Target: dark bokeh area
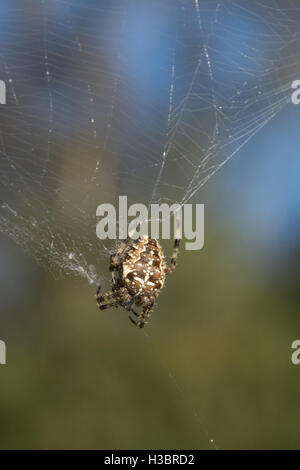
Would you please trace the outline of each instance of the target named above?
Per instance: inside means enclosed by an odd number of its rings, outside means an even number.
[[[90,17],[82,2],[76,10],[73,2],[46,2],[46,27],[34,29],[28,34],[34,42],[23,46],[34,54],[22,58],[14,48],[10,28],[2,29],[1,35],[12,49],[8,66],[16,87],[18,99],[27,100],[26,67],[14,67],[12,58],[17,56],[19,65],[27,64],[41,94],[36,97],[37,107],[1,111],[2,134],[0,163],[1,199],[9,202],[24,217],[16,223],[0,211],[0,336],[7,346],[7,365],[0,365],[0,449],[23,449],[299,449],[300,391],[300,367],[291,363],[291,343],[300,337],[299,298],[299,141],[298,125],[300,108],[289,103],[279,114],[276,104],[276,83],[283,73],[279,66],[267,100],[275,115],[193,198],[190,202],[205,203],[205,247],[200,251],[186,251],[182,242],[177,267],[160,296],[149,325],[142,331],[133,328],[123,310],[98,311],[94,296],[97,287],[68,269],[67,276],[52,276],[48,229],[62,239],[67,251],[60,247],[55,254],[55,264],[63,269],[70,250],[87,251],[90,262],[96,265],[105,288],[109,287],[109,254],[95,235],[95,202],[109,202],[127,189],[132,202],[149,201],[156,177],[159,141],[167,140],[156,119],[167,115],[150,111],[148,99],[161,111],[168,110],[169,96],[165,94],[167,82],[157,82],[165,58],[173,47],[173,17],[155,70],[148,71],[143,42],[137,43],[133,34],[126,45],[134,76],[142,67],[139,88],[124,79],[125,67],[117,53],[111,54],[105,49],[118,35],[113,29],[115,15],[123,21],[124,11],[150,49],[151,57],[156,57],[157,43],[150,41],[154,29],[141,28],[150,11],[135,11],[134,4],[129,1],[126,9],[120,9],[117,1],[112,3],[112,15],[105,16],[105,8],[94,9],[95,2],[87,2],[95,16],[93,28],[101,24],[106,47],[97,45],[95,31],[89,37]],[[115,96],[116,111],[122,110],[139,109],[147,132],[132,128],[125,112],[112,118],[110,106],[97,108],[97,99],[106,92],[109,98]],[[78,41],[76,27],[83,44],[83,56],[69,65],[65,50],[58,48],[66,41]],[[54,102],[53,129],[49,120],[49,98],[44,55],[44,44],[53,52],[48,65],[55,78],[49,85]],[[122,64],[118,69],[121,85],[115,95],[108,71],[117,60]],[[243,13],[235,33],[247,39],[247,18],[253,26],[253,16]],[[89,171],[97,166],[98,157],[102,173],[89,193]],[[228,31],[225,61],[231,68],[238,58],[233,55]],[[21,14],[16,1],[9,6],[8,24]],[[32,210],[42,229],[35,232],[27,223]],[[70,27],[57,43],[60,16]],[[96,139],[90,126],[91,115],[100,121]],[[96,146],[108,135],[106,123],[113,127],[106,148]],[[181,54],[196,55],[188,37],[184,36],[187,47]],[[190,84],[191,71],[183,79],[178,70],[179,82],[183,88]],[[49,154],[52,161],[47,161],[50,128],[55,131]],[[163,31],[165,26],[157,15],[154,31]],[[45,112],[45,120],[34,130],[40,117],[36,108]],[[191,107],[200,107],[200,87]],[[162,243],[168,256],[173,248],[171,241]],[[272,34],[264,48],[272,56]],[[213,46],[220,48],[221,37],[215,33]],[[249,86],[253,92],[256,76],[252,70]],[[193,17],[193,12],[184,11],[186,25]],[[183,123],[193,126],[193,136],[197,134],[196,123],[188,120]],[[73,86],[78,90],[77,101],[71,102]],[[278,21],[282,19],[278,2],[274,2]],[[20,127],[24,146],[15,138]],[[174,176],[178,177],[177,162],[174,156]],[[81,110],[82,114],[70,119],[75,109]],[[172,168],[170,164],[167,181],[172,181]],[[235,22],[228,9],[226,21]],[[256,100],[257,114],[264,105]],[[82,217],[74,212],[73,206],[82,210]],[[147,158],[136,155],[144,148]],[[7,70],[0,57],[1,73]],[[123,152],[120,161],[116,158],[119,148]],[[261,6],[252,12],[262,16]],[[65,62],[60,70],[60,51]],[[269,10],[265,24],[272,23]],[[205,147],[202,133],[198,145]],[[31,70],[29,66],[38,63],[40,68]],[[89,108],[95,95],[96,108]],[[203,25],[208,29],[204,8]],[[58,81],[61,69],[65,82]],[[286,44],[292,37],[285,31]],[[30,24],[25,21],[23,28],[30,30]],[[11,157],[18,169],[11,168]],[[32,143],[37,145],[31,156]],[[29,174],[34,174],[31,187]],[[182,183],[183,192],[189,185]],[[28,20],[32,6],[26,12]],[[89,83],[93,92],[84,86]]]

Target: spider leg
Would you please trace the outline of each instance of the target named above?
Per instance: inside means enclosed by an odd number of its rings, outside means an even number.
[[[124,306],[124,308],[130,312],[131,312],[137,317],[139,317],[139,314],[133,309],[134,301],[134,297],[131,297],[131,298],[127,305],[126,303]]]
[[[96,294],[96,299],[98,306],[100,310],[104,310],[109,308],[111,307],[115,307],[122,306],[127,310],[131,312],[137,317],[139,317],[138,313],[134,311],[133,307],[134,301],[133,296],[127,304],[122,304],[122,302],[120,302],[120,298],[122,295],[122,291],[118,290],[112,291],[107,292],[107,293],[100,296],[100,292],[101,286],[99,286],[99,287]],[[113,299],[113,302],[108,303],[103,305],[102,303]]]
[[[96,301],[99,306],[102,302],[108,301],[114,298],[114,295],[110,293],[106,294],[97,298]]]
[[[124,308],[128,311],[131,312],[137,317],[139,317],[139,313],[138,313],[133,309],[132,305],[126,306],[124,304]]]
[[[128,309],[128,311],[129,311],[135,315],[137,317],[139,317],[139,314],[137,312],[132,309]],[[129,318],[131,318],[130,315]]]
[[[138,327],[138,322],[137,322],[130,316],[128,317],[133,324],[137,327]]]
[[[116,285],[115,272],[116,270],[117,272],[119,262],[119,258],[127,243],[129,238],[127,236],[127,239],[122,241],[119,246],[119,247],[115,253],[111,254],[110,259],[110,264],[109,269],[111,273],[112,282],[114,286]]]
[[[116,268],[117,268],[119,260],[119,257],[126,246],[128,242],[129,238],[129,237],[125,240],[124,240],[121,242],[119,247],[116,252],[111,255],[110,258],[110,271],[112,271]]]
[[[107,292],[107,293],[100,296],[99,294],[100,292],[100,287],[99,287],[96,294],[96,300],[99,306],[103,301],[111,300],[109,299],[115,298],[115,293],[111,291]]]
[[[170,266],[166,268],[166,274],[173,272],[176,266],[176,263],[179,250],[180,239],[176,238],[178,239],[175,239],[174,244],[172,256]]]
[[[142,312],[139,316],[138,314],[138,321],[135,321],[130,315],[129,317],[130,321],[137,327],[141,329],[144,328],[145,324],[147,324],[147,320],[150,318],[152,309],[154,304],[155,303],[152,303],[144,307]]]
[[[98,304],[100,310],[104,310],[112,307],[118,307],[120,305],[118,301],[113,301],[113,302],[105,304],[102,305]]]

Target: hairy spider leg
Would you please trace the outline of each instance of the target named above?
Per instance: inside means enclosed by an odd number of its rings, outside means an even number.
[[[137,327],[140,328],[144,328],[145,324],[147,324],[147,320],[150,318],[152,309],[154,304],[155,303],[151,303],[151,304],[143,308],[143,309],[142,313],[138,316],[138,320],[136,322],[130,315],[129,317],[130,321]]]
[[[180,239],[175,239],[174,244],[173,251],[171,259],[170,266],[166,268],[166,274],[173,272],[176,266],[177,258],[179,250]]]
[[[98,304],[99,305],[99,309],[102,310],[103,310],[113,307],[117,308],[120,305],[118,301],[113,301],[113,302],[102,305]]]
[[[104,310],[109,308],[112,307],[122,306],[123,307],[128,311],[132,312],[137,318],[139,315],[133,308],[134,300],[133,296],[128,304],[124,304],[120,302],[120,291],[110,291],[105,294],[101,296],[99,295],[101,287],[100,285],[99,287],[96,294],[96,300],[100,310]],[[112,299],[117,299],[112,302],[104,305],[101,305],[101,303],[107,301],[111,300]]]
[[[119,247],[116,252],[111,255],[110,258],[110,264],[109,269],[111,273],[112,281],[113,285],[117,284],[116,283],[115,276],[115,271],[117,270],[119,262],[119,257],[126,246],[129,240],[129,237],[126,238],[128,239],[126,239],[121,242]]]

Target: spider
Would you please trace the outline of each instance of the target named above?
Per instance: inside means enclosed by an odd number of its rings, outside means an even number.
[[[166,266],[165,258],[161,247],[157,239],[146,236],[133,240],[129,238],[120,243],[119,247],[115,253],[110,256],[110,269],[112,277],[112,290],[100,296],[101,285],[97,290],[96,297],[97,303],[100,310],[104,310],[112,307],[116,308],[120,306],[133,314],[137,317],[136,322],[130,315],[129,318],[134,325],[139,328],[143,328],[150,317],[156,299],[164,284],[166,274],[173,272],[175,268],[179,247],[180,240],[175,238],[171,262],[169,267]],[[142,307],[141,313],[137,313],[134,309],[134,305]]]

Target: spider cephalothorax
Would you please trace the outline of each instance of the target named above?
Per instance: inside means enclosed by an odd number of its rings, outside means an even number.
[[[179,239],[175,239],[173,254],[170,266],[166,266],[165,258],[161,247],[159,243],[156,239],[145,236],[135,240],[128,238],[121,243],[117,251],[111,256],[110,265],[110,270],[112,274],[112,290],[104,295],[99,295],[101,286],[99,287],[96,295],[98,306],[102,310],[112,307],[116,307],[120,306],[131,312],[137,317],[137,322],[129,315],[130,320],[139,328],[143,328],[150,316],[156,299],[160,291],[164,285],[166,275],[174,270],[176,265],[176,261],[179,245]],[[142,310],[139,315],[133,308],[134,305],[141,306]],[[109,301],[109,303],[102,303]]]

